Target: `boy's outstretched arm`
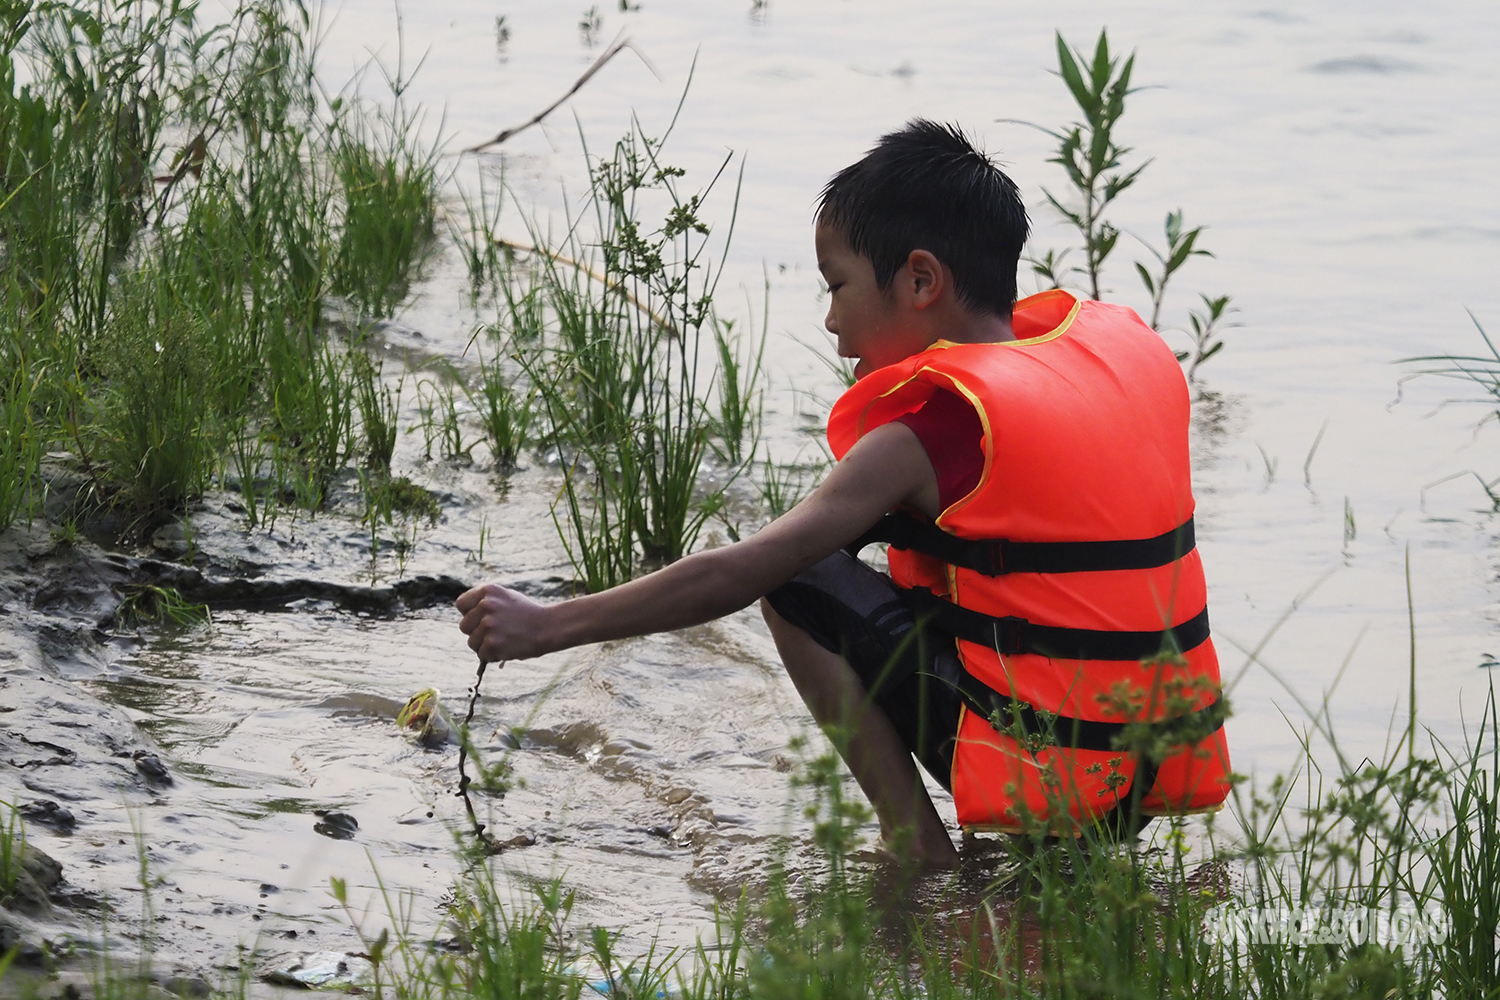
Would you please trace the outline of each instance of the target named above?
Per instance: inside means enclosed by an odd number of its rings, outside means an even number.
[[[747,540],[720,548],[696,553],[651,574],[611,590],[550,605],[541,604],[494,583],[465,592],[455,603],[463,616],[460,626],[482,661],[523,659],[583,644],[688,627],[727,615],[744,607],[858,537],[892,508],[904,503],[934,517],[939,512],[937,482],[926,453],[916,435],[902,423],[883,424],[856,444],[810,497]]]

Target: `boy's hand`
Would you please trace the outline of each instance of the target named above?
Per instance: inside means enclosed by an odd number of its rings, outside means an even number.
[[[490,662],[533,657],[551,651],[546,642],[546,619],[548,608],[514,591],[497,584],[486,584],[468,590],[457,599],[456,606],[463,617],[459,627],[468,637],[468,644],[483,661]]]

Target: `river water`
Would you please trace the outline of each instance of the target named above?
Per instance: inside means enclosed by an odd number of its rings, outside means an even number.
[[[1483,347],[1465,308],[1500,332],[1500,192],[1493,163],[1500,150],[1499,6],[1484,3],[1046,4],[644,0],[628,12],[601,3],[593,39],[580,30],[581,4],[456,0],[402,10],[380,0],[350,0],[323,15],[322,75],[334,89],[372,59],[417,70],[406,95],[453,152],[521,122],[557,97],[618,32],[634,44],[543,125],[484,155],[445,158],[462,184],[500,175],[535,219],[557,219],[586,183],[580,135],[602,148],[639,117],[648,133],[664,130],[693,71],[667,155],[701,183],[731,150],[744,178],[720,296],[725,313],[761,319],[762,280],[769,280],[767,447],[783,462],[817,454],[814,431],[839,385],[808,344],[828,352],[809,226],[818,187],[884,131],[916,115],[961,123],[1002,159],[1033,207],[1035,252],[1068,245],[1040,190],[1063,184],[1044,134],[1001,118],[1056,125],[1073,117],[1055,66],[1054,31],[1089,45],[1105,16],[1114,45],[1139,52],[1124,140],[1152,163],[1114,215],[1125,232],[1159,242],[1162,215],[1180,205],[1216,256],[1189,264],[1168,299],[1167,322],[1183,325],[1198,292],[1233,295],[1238,326],[1201,373],[1194,482],[1214,626],[1236,713],[1227,726],[1238,770],[1266,779],[1296,759],[1298,731],[1348,662],[1328,710],[1347,752],[1378,754],[1409,687],[1409,578],[1420,715],[1441,739],[1457,744],[1483,704],[1497,654],[1496,520],[1472,476],[1428,486],[1458,472],[1500,475],[1484,406],[1443,404],[1476,395],[1456,383],[1410,382],[1398,402],[1399,358]],[[68,674],[135,718],[179,777],[170,792],[95,795],[72,838],[37,836],[80,883],[126,892],[132,814],[160,876],[164,934],[183,954],[227,952],[237,940],[296,951],[351,944],[327,878],[348,877],[362,907],[379,875],[392,890],[413,892],[419,924],[434,925],[454,872],[456,750],[424,751],[399,735],[392,718],[408,694],[433,685],[456,712],[475,667],[447,609],[368,619],[312,603],[277,612],[223,612],[209,629],[119,645],[107,666],[75,665]],[[578,889],[583,918],[681,946],[709,927],[714,899],[756,879],[783,833],[804,852],[808,826],[793,804],[791,738],[810,727],[759,620],[748,612],[702,628],[514,663],[487,678],[476,730],[490,760],[508,754],[515,788],[480,803],[496,836],[535,839],[495,861],[514,886],[555,875]],[[511,476],[423,459],[419,434],[402,439],[396,467],[443,496],[444,514],[403,565],[387,552],[376,570],[553,585],[570,572],[548,515],[560,474],[539,460]],[[334,514],[245,539],[234,513],[215,500],[194,516],[205,550],[261,547],[332,578],[368,581],[370,555],[359,526]],[[457,253],[444,251],[384,337],[389,351],[455,358],[494,307],[470,305]],[[1147,255],[1128,234],[1110,262],[1108,296],[1145,309],[1130,261]],[[343,809],[359,819],[357,838],[339,842],[312,833],[313,809]],[[703,214],[726,228],[734,193],[722,185]],[[500,229],[525,240],[523,213],[508,203]],[[379,71],[365,72],[363,89],[378,94]]]

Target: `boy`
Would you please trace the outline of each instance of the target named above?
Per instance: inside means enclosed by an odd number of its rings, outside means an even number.
[[[1214,809],[1227,794],[1228,762],[1218,704],[1218,667],[1208,635],[1203,575],[1192,540],[1187,388],[1171,351],[1131,312],[1053,290],[1016,304],[1016,267],[1029,227],[1018,190],[958,129],[918,120],[880,139],[867,156],[833,177],[821,195],[815,234],[818,262],[832,299],[825,324],[859,377],[830,416],[829,437],[838,463],[814,495],[746,541],[699,553],[616,589],[546,606],[494,584],[471,589],[456,602],[470,646],[486,661],[529,657],[585,643],[682,628],[731,613],[758,599],[793,684],[820,725],[842,727],[841,754],[876,810],[886,841],[903,840],[916,860],[953,866],[958,855],[917,773],[912,755],[953,794],[961,825],[1016,831],[1037,820],[1056,832],[1098,822],[1132,833],[1147,814]],[[889,541],[890,578],[871,570],[847,551],[871,540]]]

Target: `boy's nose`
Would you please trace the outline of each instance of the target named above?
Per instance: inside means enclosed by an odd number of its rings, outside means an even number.
[[[825,318],[824,325],[826,330],[832,335],[837,336],[838,332],[836,321],[831,306]]]

